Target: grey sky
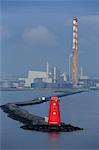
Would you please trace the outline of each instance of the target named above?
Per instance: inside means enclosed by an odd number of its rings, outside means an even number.
[[[62,70],[66,70],[68,74],[68,59],[69,55],[72,51],[72,22],[73,16],[78,16],[78,28],[79,26],[78,35],[79,37],[78,42],[79,50],[78,48],[79,54],[79,67],[83,66],[85,71],[87,75],[92,76],[99,76],[99,35],[99,3],[97,0],[85,1],[79,1],[75,0],[67,1],[36,1],[30,0],[32,1],[8,1],[3,0],[1,7],[1,17],[0,32],[2,41],[1,42],[1,46],[0,50],[1,54],[1,67],[2,71],[0,76],[3,78],[6,78],[18,76],[23,76],[27,74],[28,70],[44,70],[46,61],[49,61],[50,66],[58,66]]]

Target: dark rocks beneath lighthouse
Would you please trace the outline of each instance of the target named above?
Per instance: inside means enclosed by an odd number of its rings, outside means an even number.
[[[76,127],[72,125],[63,123],[61,123],[59,127],[59,125],[50,125],[40,124],[42,125],[38,124],[34,125],[32,124],[28,124],[20,127],[23,129],[28,130],[34,130],[44,132],[70,132],[74,131],[83,130],[83,128]]]

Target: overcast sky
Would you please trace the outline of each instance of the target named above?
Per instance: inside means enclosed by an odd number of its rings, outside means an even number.
[[[0,31],[1,39],[1,44],[0,51],[1,57],[0,61],[1,65],[1,72],[0,77],[4,78],[21,77],[27,75],[28,70],[39,70],[45,71],[45,64],[47,60],[51,67],[56,66],[63,71],[67,70],[66,71],[68,75],[68,62],[69,56],[72,52],[72,24],[73,16],[77,16],[78,20],[78,52],[79,60],[78,58],[79,63],[78,67],[84,66],[83,67],[86,75],[91,76],[89,77],[98,76],[99,78],[99,1],[97,0],[67,0],[62,1],[58,0],[48,0],[44,1],[40,0],[32,1],[34,0],[2,0],[1,11]]]

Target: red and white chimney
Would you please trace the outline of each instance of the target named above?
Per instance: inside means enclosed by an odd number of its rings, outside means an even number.
[[[73,85],[77,85],[78,75],[77,77],[78,71],[78,66],[77,68],[78,60],[78,24],[77,17],[74,17],[73,20],[73,44],[72,51],[73,49],[72,54],[72,83]]]

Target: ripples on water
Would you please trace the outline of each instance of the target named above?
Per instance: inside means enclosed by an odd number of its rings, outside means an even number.
[[[98,143],[99,135],[99,91],[90,91],[90,92],[78,94],[62,98],[61,99],[60,103],[61,115],[61,120],[74,125],[77,126],[84,128],[84,130],[82,131],[73,132],[65,133],[45,133],[33,131],[34,132],[28,131],[26,131],[19,128],[21,124],[21,123],[18,122],[11,119],[7,117],[7,115],[0,110],[1,115],[0,116],[1,122],[0,126],[1,134],[1,149],[18,149],[20,150],[25,149],[30,150],[28,149],[36,150],[40,149],[41,150],[53,149],[53,150],[80,149],[91,149],[95,150],[95,149],[99,150],[99,141]],[[26,100],[30,100],[36,97],[41,96],[48,96],[50,95],[54,92],[50,90],[34,90],[32,91],[2,91],[0,94],[1,94],[0,99],[0,104],[4,104],[8,102],[22,101]],[[49,107],[49,102],[39,105],[24,107],[26,109],[33,113],[34,113],[41,116],[47,116]]]

